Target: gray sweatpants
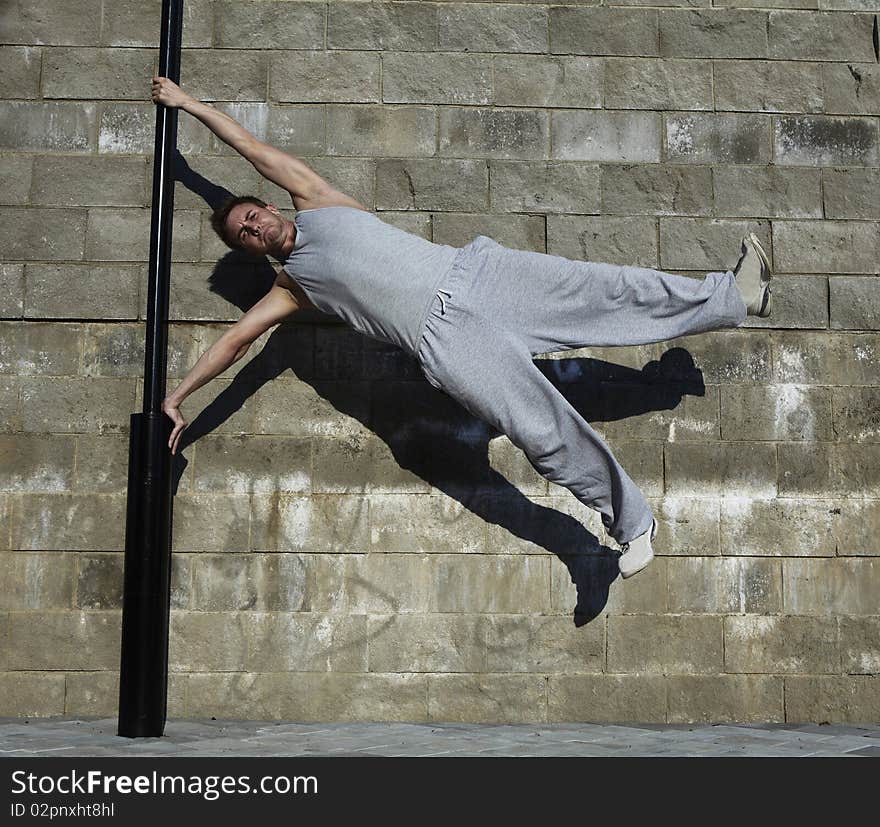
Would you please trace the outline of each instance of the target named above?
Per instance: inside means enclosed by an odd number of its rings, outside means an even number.
[[[569,489],[578,500],[600,513],[606,532],[619,543],[628,542],[650,528],[653,515],[645,497],[613,455],[607,444],[531,360],[536,354],[595,346],[624,346],[658,342],[690,334],[739,325],[746,319],[746,309],[731,271],[709,273],[701,280],[645,268],[572,260],[563,257],[508,248],[485,236],[479,236],[459,250],[452,268],[442,280],[419,337],[417,357],[426,378],[474,414],[504,434],[523,451],[534,468],[547,479]]]

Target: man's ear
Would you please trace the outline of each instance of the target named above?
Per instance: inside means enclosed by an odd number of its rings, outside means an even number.
[[[274,204],[268,203],[266,205],[266,209],[267,209],[276,215],[280,216],[280,213],[278,209]]]

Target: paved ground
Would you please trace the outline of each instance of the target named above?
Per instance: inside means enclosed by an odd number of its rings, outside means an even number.
[[[505,725],[372,723],[310,723],[168,720],[163,737],[128,739],[116,735],[116,718],[88,719],[67,718],[27,719],[0,718],[0,757],[49,756],[413,756],[847,756],[857,757],[880,756],[880,725],[814,725],[776,724],[674,725],[635,724],[625,725],[579,724]]]

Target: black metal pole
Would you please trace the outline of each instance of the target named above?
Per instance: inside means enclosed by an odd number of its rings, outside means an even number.
[[[157,104],[156,114],[143,407],[142,413],[131,416],[119,697],[118,735],[130,737],[155,737],[163,735],[167,708],[168,651],[170,603],[171,541],[172,511],[171,456],[167,446],[172,422],[160,409],[165,395],[174,184],[173,161],[176,148],[178,110]],[[159,64],[159,74],[179,84],[183,0],[163,0]]]

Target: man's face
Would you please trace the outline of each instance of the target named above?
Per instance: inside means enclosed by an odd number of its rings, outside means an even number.
[[[247,252],[255,256],[264,255],[277,247],[284,237],[284,222],[276,207],[271,204],[261,207],[253,203],[243,203],[235,206],[228,214],[225,225],[227,235],[235,240]]]

